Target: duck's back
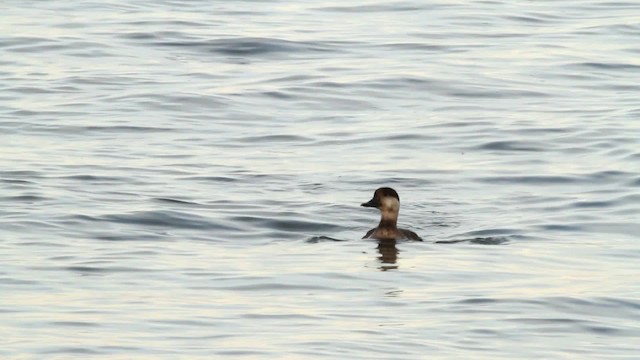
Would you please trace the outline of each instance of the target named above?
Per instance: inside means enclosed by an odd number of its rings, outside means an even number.
[[[363,238],[363,239],[367,239],[372,237],[373,234],[377,228],[372,228],[374,229],[369,230],[365,235]]]
[[[398,229],[400,233],[404,236],[404,239],[418,241],[423,241],[423,239],[418,235],[414,232],[410,230],[404,229]]]

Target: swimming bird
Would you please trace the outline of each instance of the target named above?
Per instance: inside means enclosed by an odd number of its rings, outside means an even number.
[[[399,197],[397,193],[394,189],[387,187],[382,187],[375,191],[372,199],[360,205],[364,207],[374,207],[379,209],[381,213],[381,219],[377,228],[369,230],[363,238],[369,238],[381,240],[410,240],[423,241],[415,232],[405,229],[397,228],[397,220],[399,211],[400,203]]]

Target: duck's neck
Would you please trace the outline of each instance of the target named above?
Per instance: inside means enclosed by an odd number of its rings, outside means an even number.
[[[381,219],[379,224],[379,228],[388,229],[394,230],[397,229],[397,221],[399,210],[399,201],[396,199],[391,197],[387,197],[382,200],[382,206],[380,207],[381,215]]]
[[[396,230],[397,228],[397,223],[396,219],[386,219],[383,217],[380,221],[378,227],[378,228],[383,229]]]
[[[394,230],[397,229],[397,222],[398,212],[396,211],[382,211],[381,214],[381,219],[379,223],[378,227],[382,229],[390,229]]]

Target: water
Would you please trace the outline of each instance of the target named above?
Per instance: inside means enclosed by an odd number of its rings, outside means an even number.
[[[583,1],[476,1],[402,2],[165,1],[143,4],[115,0],[96,2],[5,1],[0,24],[0,295],[0,356],[4,359],[177,359],[243,358],[338,359],[640,359],[640,283],[637,276],[640,253],[640,45],[640,5],[635,2]],[[400,224],[420,234],[426,242],[380,243],[359,238],[379,220],[375,210],[358,207],[380,186],[394,186],[402,200]]]

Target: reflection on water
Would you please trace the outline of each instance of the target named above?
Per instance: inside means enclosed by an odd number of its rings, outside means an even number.
[[[380,255],[378,258],[381,263],[380,269],[384,271],[389,270],[398,269],[397,260],[398,262],[398,255],[399,251],[396,246],[396,240],[377,240],[378,244],[377,249]]]

